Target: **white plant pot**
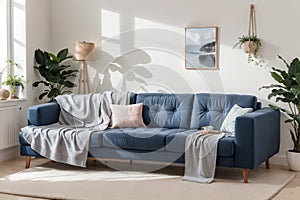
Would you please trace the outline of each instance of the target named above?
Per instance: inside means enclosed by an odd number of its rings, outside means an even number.
[[[287,150],[286,153],[288,163],[290,170],[299,172],[300,170],[300,153],[292,152],[291,152]]]
[[[10,93],[11,91],[11,97],[9,98],[14,99],[19,99],[19,95],[21,86],[15,86],[13,89],[12,87]],[[12,92],[13,90],[14,92],[15,93]]]

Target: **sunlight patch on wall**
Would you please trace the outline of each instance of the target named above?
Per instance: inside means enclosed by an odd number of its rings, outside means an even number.
[[[181,33],[183,32],[181,28],[176,27],[161,23],[156,22],[151,20],[143,19],[144,18],[135,17],[135,29],[144,29],[148,28],[157,29],[162,29],[172,31],[179,33]]]
[[[153,47],[171,52],[183,56],[184,52],[184,35],[185,33],[184,28],[180,28],[146,19],[136,17],[134,21],[135,36],[134,40],[134,44],[136,48]]]
[[[118,13],[103,9],[102,8],[101,15],[101,25],[102,37],[119,39],[120,31],[120,14]]]

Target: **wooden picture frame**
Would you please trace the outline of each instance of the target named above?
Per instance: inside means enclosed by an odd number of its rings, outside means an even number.
[[[186,69],[199,70],[219,70],[218,63],[218,26],[210,26],[208,27],[187,27],[185,30],[185,65]]]

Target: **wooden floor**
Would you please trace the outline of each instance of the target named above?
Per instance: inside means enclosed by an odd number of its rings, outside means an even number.
[[[299,200],[300,198],[300,172],[298,172],[295,178],[277,195],[272,199],[279,200]],[[14,173],[24,170],[25,158],[20,158],[16,159],[0,163],[0,177],[1,177]],[[15,196],[10,195],[0,194],[0,200],[37,200],[37,198],[31,198]],[[31,166],[32,167],[39,165],[45,162],[49,161],[50,160],[42,159],[32,159]],[[283,167],[271,165],[271,167],[274,167],[281,168]]]

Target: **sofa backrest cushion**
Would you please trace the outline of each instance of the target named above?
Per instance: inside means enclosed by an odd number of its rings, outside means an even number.
[[[244,108],[253,108],[253,110],[257,110],[257,97],[249,95],[225,94],[216,94],[200,93],[195,95],[193,110],[191,121],[191,129],[201,129],[201,127],[209,125],[213,126],[219,130],[226,116],[234,105],[236,104]]]
[[[136,98],[137,94],[132,92],[130,94],[130,104],[135,104],[136,102]]]
[[[143,118],[144,122],[148,127],[167,128],[180,128],[187,129],[190,127],[190,123],[192,112],[194,96],[193,94],[174,94],[152,93],[140,93],[142,94],[137,94],[136,103],[144,103],[143,112]]]

